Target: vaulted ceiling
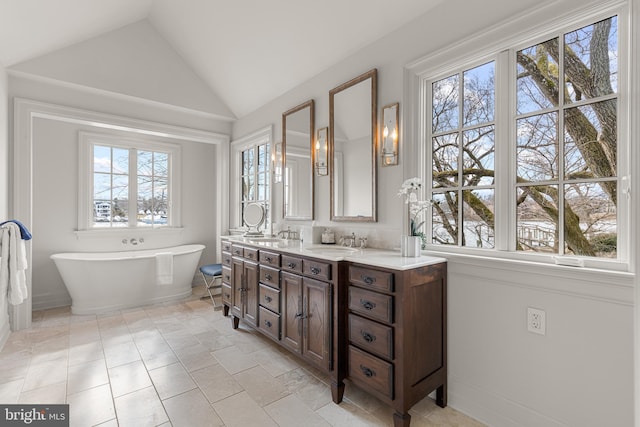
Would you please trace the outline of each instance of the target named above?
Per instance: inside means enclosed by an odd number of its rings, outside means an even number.
[[[0,0],[0,65],[10,67],[145,19],[149,22],[186,63],[211,89],[238,119],[242,117],[369,44],[425,13],[443,0],[259,0]]]

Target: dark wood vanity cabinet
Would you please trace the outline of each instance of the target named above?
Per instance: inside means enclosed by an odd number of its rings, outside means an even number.
[[[233,314],[233,328],[242,320],[297,355],[331,375],[332,400],[339,404],[343,396],[345,379],[394,407],[394,426],[408,426],[410,422],[409,409],[435,389],[437,405],[444,407],[447,399],[446,336],[446,262],[404,270],[388,269],[344,261],[334,262],[266,249],[222,241],[224,315]]]
[[[347,378],[356,385],[391,405],[394,409],[394,426],[408,426],[410,422],[409,408],[436,389],[436,403],[442,407],[446,406],[447,371],[446,366],[446,263],[441,263],[408,270],[383,270],[364,265],[352,264],[348,266],[348,329],[346,339]]]

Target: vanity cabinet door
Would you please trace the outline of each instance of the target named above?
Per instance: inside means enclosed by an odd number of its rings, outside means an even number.
[[[253,325],[257,325],[258,313],[258,265],[254,263],[245,261],[244,265],[245,285],[245,301],[243,309],[243,316],[244,320]]]
[[[303,357],[319,366],[329,369],[331,357],[331,333],[331,284],[311,279],[304,278],[302,289],[303,311],[302,324],[303,322],[303,344],[302,353]]]
[[[301,318],[302,316],[302,277],[291,273],[281,272],[281,287],[283,308],[282,331],[282,344],[294,351],[299,353],[301,350],[302,326]]]

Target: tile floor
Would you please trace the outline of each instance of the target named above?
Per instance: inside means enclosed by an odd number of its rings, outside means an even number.
[[[222,317],[222,312],[213,310],[210,301],[199,299],[198,288],[194,288],[194,295],[186,301],[144,307],[95,316],[71,315],[69,307],[34,312],[32,329],[12,333],[0,354],[0,403],[70,403],[70,426],[240,426],[392,426],[392,410],[385,404],[348,384],[341,405],[332,403],[327,376],[300,361],[256,332],[244,327],[233,331],[230,319]],[[443,426],[476,427],[482,424],[450,408],[438,408],[429,397],[412,407],[412,426]]]

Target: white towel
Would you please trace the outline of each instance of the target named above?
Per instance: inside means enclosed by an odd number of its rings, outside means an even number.
[[[28,296],[25,271],[27,267],[27,263],[25,243],[21,238],[20,229],[15,223],[7,223],[3,225],[1,241],[2,246],[0,264],[0,289],[4,291],[8,288],[8,296],[9,302],[13,305],[21,304]]]
[[[169,285],[173,284],[173,253],[156,253],[156,269],[157,285]]]

